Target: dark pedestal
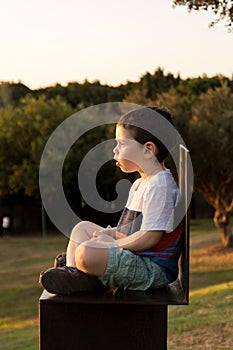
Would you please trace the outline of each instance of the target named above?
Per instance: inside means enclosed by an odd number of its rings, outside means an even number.
[[[167,349],[167,305],[158,305],[144,302],[143,294],[140,293],[118,298],[112,294],[106,296],[90,295],[71,296],[67,297],[53,295],[44,291],[40,299],[39,307],[40,319],[40,350],[91,350],[95,349],[108,350],[163,350]]]

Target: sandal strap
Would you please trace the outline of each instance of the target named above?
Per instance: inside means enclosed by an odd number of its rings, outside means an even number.
[[[66,253],[64,252],[60,254],[55,257],[54,263],[54,267],[62,267],[66,265]]]

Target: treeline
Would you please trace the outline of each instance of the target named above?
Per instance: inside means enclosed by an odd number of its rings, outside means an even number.
[[[208,91],[225,86],[232,94],[233,88],[233,80],[222,76],[209,77],[205,76],[195,78],[181,79],[180,76],[175,77],[172,73],[165,74],[162,68],[158,68],[153,74],[147,73],[137,82],[132,82],[116,87],[102,85],[97,81],[93,83],[86,81],[82,84],[77,82],[72,82],[64,86],[58,84],[47,88],[31,90],[22,83],[4,82],[0,83],[0,197],[10,194],[16,194],[21,193],[32,197],[39,198],[38,176],[38,168],[42,152],[46,142],[51,134],[60,123],[75,112],[92,105],[109,102],[122,101],[136,103],[142,105],[150,105],[157,104],[170,109],[174,116],[179,131],[186,142],[190,143],[189,122],[192,118],[193,109],[200,97]],[[64,165],[64,181],[67,193],[74,193],[73,184],[76,180],[77,175],[73,168],[74,162],[79,163],[88,150],[100,139],[105,139],[113,135],[113,129],[106,126],[105,129],[86,134],[79,143],[70,150]],[[109,182],[106,178],[99,186],[105,198],[109,196],[109,188],[104,185]],[[75,201],[80,202],[80,198],[75,195]]]
[[[101,103],[109,102],[122,101],[129,98],[132,94],[135,95],[135,91],[140,91],[143,98],[155,100],[159,94],[166,92],[173,88],[180,94],[185,96],[190,99],[196,97],[205,92],[210,88],[220,87],[223,82],[233,91],[233,78],[225,77],[221,75],[210,77],[205,76],[194,78],[181,79],[179,75],[176,77],[171,73],[165,74],[163,69],[159,68],[153,74],[147,73],[141,77],[138,82],[127,82],[126,84],[115,87],[106,85],[102,85],[99,81],[91,82],[87,80],[83,83],[71,82],[64,86],[58,84],[49,87],[31,90],[21,82],[16,83],[12,82],[4,82],[0,83],[0,107],[4,108],[8,106],[19,106],[22,100],[26,96],[37,98],[42,95],[49,99],[59,96],[73,108],[78,109]]]
[[[38,172],[41,156],[47,140],[58,125],[73,113],[89,106],[107,102],[130,102],[142,105],[158,105],[169,109],[172,113],[179,132],[189,148],[194,168],[195,182],[195,190],[201,193],[208,203],[212,206],[215,213],[214,219],[227,245],[233,239],[231,234],[230,221],[233,211],[233,173],[232,169],[233,149],[232,143],[233,135],[233,79],[219,75],[212,77],[205,76],[194,78],[183,79],[170,73],[166,74],[160,67],[153,74],[147,73],[137,82],[132,82],[116,87],[104,85],[97,81],[93,83],[86,81],[82,84],[73,81],[65,86],[57,85],[42,89],[32,90],[22,83],[4,82],[0,83],[0,198],[12,195],[28,196],[39,200]],[[114,128],[110,125],[87,133],[72,146],[64,164],[63,181],[66,194],[71,204],[78,210],[83,208],[83,200],[76,186],[78,166],[87,152],[102,140],[114,137]],[[113,164],[106,164],[100,172],[98,189],[105,200],[113,200],[116,192],[110,190],[123,175]],[[111,174],[108,178],[106,173]]]

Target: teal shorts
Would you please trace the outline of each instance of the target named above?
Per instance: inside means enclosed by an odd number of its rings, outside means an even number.
[[[128,250],[126,250],[108,245],[108,262],[106,270],[103,276],[98,278],[105,286],[109,286],[113,288],[120,287],[129,289],[134,290],[144,291],[150,288],[160,288],[166,286],[169,282],[165,274],[157,264],[152,261],[148,257],[137,255]]]

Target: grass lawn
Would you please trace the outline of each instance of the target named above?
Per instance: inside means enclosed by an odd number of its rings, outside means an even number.
[[[219,250],[219,236],[210,221],[196,221],[191,223],[191,277],[190,306],[169,306],[168,350],[202,349],[219,350],[228,350],[233,349],[233,251]],[[67,238],[62,235],[50,236],[44,239],[40,237],[20,237],[0,238],[1,252],[1,263],[0,278],[1,282],[0,295],[0,349],[5,350],[38,350],[38,300],[42,291],[38,283],[38,278],[40,271],[52,266],[53,257],[58,253],[64,251],[67,244]]]
[[[220,237],[211,221],[196,221],[191,223],[191,256],[190,301],[189,306],[169,306],[169,323],[168,350],[194,350],[198,349],[205,350],[228,350],[233,349],[233,250],[221,250]]]
[[[13,237],[0,239],[1,251],[1,263],[0,278],[1,282],[0,295],[0,350],[38,350],[38,300],[41,293],[42,289],[38,283],[38,278],[40,271],[52,266],[53,258],[59,252],[64,251],[67,243],[67,238],[61,235],[54,237],[49,237],[45,239],[38,237],[33,238],[29,237]]]

